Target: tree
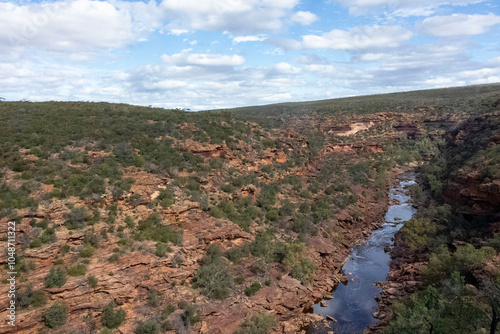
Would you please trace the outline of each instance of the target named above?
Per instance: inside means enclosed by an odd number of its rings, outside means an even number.
[[[500,321],[500,287],[494,282],[490,280],[481,283],[481,287],[485,296],[486,296],[489,302],[491,309],[491,313],[490,334],[495,334],[497,328]]]

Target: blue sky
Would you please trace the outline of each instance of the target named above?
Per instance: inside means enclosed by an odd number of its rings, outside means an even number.
[[[500,5],[497,0],[231,0],[181,0],[133,1],[116,0],[8,1],[0,0],[0,96],[8,100],[26,100],[36,101],[57,100],[118,102],[171,108],[212,109],[290,101],[304,101],[348,96],[487,83],[500,82]]]

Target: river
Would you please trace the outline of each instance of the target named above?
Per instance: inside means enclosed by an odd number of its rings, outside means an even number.
[[[380,289],[374,285],[379,281],[385,281],[389,270],[390,257],[386,247],[392,247],[394,234],[402,227],[404,222],[410,220],[417,210],[412,206],[408,188],[415,183],[415,175],[411,173],[406,173],[401,175],[399,186],[390,189],[389,196],[391,203],[397,202],[389,207],[385,217],[385,222],[380,229],[376,230],[364,244],[356,244],[351,250],[351,255],[342,269],[348,278],[348,284],[339,284],[332,293],[332,299],[326,300],[328,307],[322,307],[319,302],[313,306],[312,311],[317,314],[333,317],[337,322],[331,321],[328,325],[332,328],[325,328],[321,323],[312,325],[307,329],[307,334],[323,334],[333,330],[335,334],[347,334],[362,333],[365,328],[378,322],[373,316],[377,306],[375,299],[380,293]]]

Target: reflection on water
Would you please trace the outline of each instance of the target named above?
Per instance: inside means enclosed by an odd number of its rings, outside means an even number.
[[[390,190],[389,199],[399,201],[399,205],[390,205],[385,217],[385,222],[381,228],[375,231],[366,243],[353,246],[350,257],[342,269],[348,278],[348,283],[339,285],[333,292],[333,299],[327,301],[328,307],[321,307],[319,303],[313,306],[314,313],[331,316],[336,319],[337,323],[331,322],[330,325],[336,334],[352,333],[362,333],[364,329],[377,321],[372,315],[377,305],[374,298],[379,295],[380,289],[373,284],[379,281],[384,281],[388,275],[390,256],[384,251],[384,247],[388,245],[392,246],[392,239],[394,235],[402,226],[404,221],[410,220],[416,211],[408,201],[411,199],[405,187],[414,184],[415,174],[406,174],[399,186]],[[307,332],[311,334],[327,333],[328,329],[311,326]]]

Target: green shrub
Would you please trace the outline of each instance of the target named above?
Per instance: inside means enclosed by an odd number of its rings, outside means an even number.
[[[51,268],[51,269],[48,275],[46,276],[45,281],[45,286],[48,288],[62,287],[66,282],[66,273],[63,268]]]
[[[451,275],[451,273],[456,272],[464,276],[470,276],[472,271],[481,267],[485,261],[495,255],[496,255],[496,251],[490,247],[483,247],[477,250],[473,245],[467,244],[466,245],[457,249],[455,253],[450,253],[446,246],[442,246],[436,253],[431,254],[425,274],[426,279],[430,282],[438,282],[445,277]]]
[[[438,228],[437,224],[431,221],[430,219],[422,218],[419,219],[415,218],[405,223],[402,229],[402,234],[406,242],[409,246],[412,251],[423,251],[429,248],[430,244],[437,232]]]
[[[61,253],[64,254],[68,253],[70,251],[70,247],[69,245],[65,245],[61,247]]]
[[[352,178],[354,183],[359,184],[365,184],[365,185],[369,183],[368,172],[369,174],[369,166],[365,163],[359,163],[348,167],[348,169]]]
[[[118,262],[119,258],[119,254],[116,253],[114,254],[108,258],[108,262],[113,263],[114,263]]]
[[[293,219],[292,231],[296,233],[305,233],[309,231],[310,225],[310,221],[308,217],[304,215],[296,215]]]
[[[91,275],[89,277],[88,275],[87,281],[90,287],[92,288],[96,288],[98,284],[98,280],[95,276]]]
[[[113,334],[113,331],[110,329],[106,327],[103,327],[99,333],[100,334]]]
[[[234,334],[265,334],[270,333],[273,327],[275,326],[276,322],[273,315],[264,313],[255,314],[245,320],[245,321],[237,330]]]
[[[135,334],[156,334],[160,333],[161,329],[161,325],[156,322],[157,321],[152,320],[148,320],[145,322],[140,322],[138,326],[134,331]]]
[[[57,241],[57,237],[56,237],[54,228],[46,228],[42,234],[41,237],[41,242],[45,244],[53,243],[53,242]]]
[[[47,301],[46,297],[43,290],[32,290],[31,285],[27,285],[26,289],[22,290],[21,289],[16,292],[16,303],[20,309],[28,308],[30,305],[36,308],[45,305]]]
[[[238,277],[234,279],[234,283],[239,285],[244,283],[245,282],[245,278],[243,277]]]
[[[85,244],[83,250],[79,253],[80,257],[85,258],[91,258],[93,255],[95,251],[94,247],[93,247],[89,244]]]
[[[172,190],[167,188],[168,189],[164,189],[160,190],[160,194],[159,194],[158,198],[157,198],[160,204],[163,208],[167,208],[174,204],[176,200],[175,197],[175,196]]]
[[[57,328],[61,326],[66,322],[67,318],[68,310],[66,306],[60,303],[56,302],[47,310],[41,315],[47,327],[52,328]]]
[[[152,240],[157,242],[168,243],[170,242],[176,245],[180,244],[182,240],[182,231],[177,231],[173,230],[170,226],[163,225],[161,216],[157,213],[154,213],[144,220],[139,221],[138,226],[138,232],[135,237],[138,240]]]
[[[154,307],[158,306],[159,300],[159,294],[157,290],[153,289],[147,291],[147,302],[148,306]]]
[[[285,257],[287,250],[287,246],[282,242],[276,241],[272,233],[268,231],[259,231],[256,235],[254,242],[249,245],[252,255],[259,257],[263,259],[267,262],[277,262],[281,263]]]
[[[196,323],[200,320],[200,314],[196,307],[197,306],[190,303],[186,303],[182,309],[184,309],[184,311],[181,317],[185,327],[190,327],[188,326],[193,325]]]
[[[104,309],[102,313],[102,324],[107,327],[112,329],[113,328],[117,328],[122,324],[125,319],[126,315],[126,313],[123,309],[119,309],[116,311],[114,310],[115,306],[116,306],[114,302],[110,302]]]
[[[79,264],[79,265],[72,266],[68,271],[68,275],[71,276],[75,277],[78,276],[84,276],[86,273],[86,266],[84,265]]]
[[[95,232],[94,228],[91,229],[86,231],[84,238],[84,244],[89,245],[95,248],[98,248],[99,244],[99,237]]]
[[[432,286],[428,286],[427,289],[412,295],[410,299],[403,303],[396,303],[393,307],[394,313],[394,317],[384,331],[385,334],[415,333],[417,334],[438,333],[456,334],[469,333],[478,333],[483,329],[489,327],[489,320],[481,309],[484,305],[476,305],[477,301],[471,299],[465,286],[463,277],[460,277],[456,271],[451,276],[445,288],[441,291]]]
[[[248,244],[246,244],[240,247],[234,247],[228,250],[225,255],[231,262],[237,263],[244,257],[248,257],[250,254],[250,248]]]
[[[41,238],[36,238],[30,243],[29,247],[32,248],[37,248],[42,246],[42,242]]]
[[[245,290],[245,295],[249,296],[253,296],[256,292],[260,290],[261,286],[260,283],[256,282],[255,283],[251,283],[253,284]]]
[[[174,312],[176,309],[177,308],[173,305],[169,305],[164,309],[163,313],[166,317],[167,316]]]
[[[166,244],[162,243],[158,243],[157,242],[156,247],[155,255],[159,257],[165,257],[166,254],[169,248]]]
[[[290,271],[291,276],[297,279],[303,283],[307,283],[309,280],[311,275],[317,268],[313,261],[308,258],[305,258],[301,255],[304,251],[305,245],[302,243],[294,243],[289,245],[288,249],[283,262],[287,267]]]
[[[84,227],[87,221],[90,217],[89,213],[85,207],[76,207],[72,209],[70,213],[66,215],[66,224],[69,230],[70,229],[75,229]]]
[[[278,210],[274,208],[272,208],[267,212],[266,217],[267,219],[273,222],[278,220],[279,217]]]
[[[317,182],[312,182],[307,188],[311,193],[316,194],[321,190],[321,185]]]
[[[195,284],[200,288],[202,293],[210,298],[219,299],[224,299],[229,296],[231,287],[233,286],[233,276],[230,268],[221,256],[222,252],[218,247],[212,247],[208,249],[206,256],[203,259],[203,265],[198,269],[194,279]]]
[[[285,200],[279,210],[279,216],[289,216],[293,214],[295,210],[295,205],[292,204],[289,200]]]

